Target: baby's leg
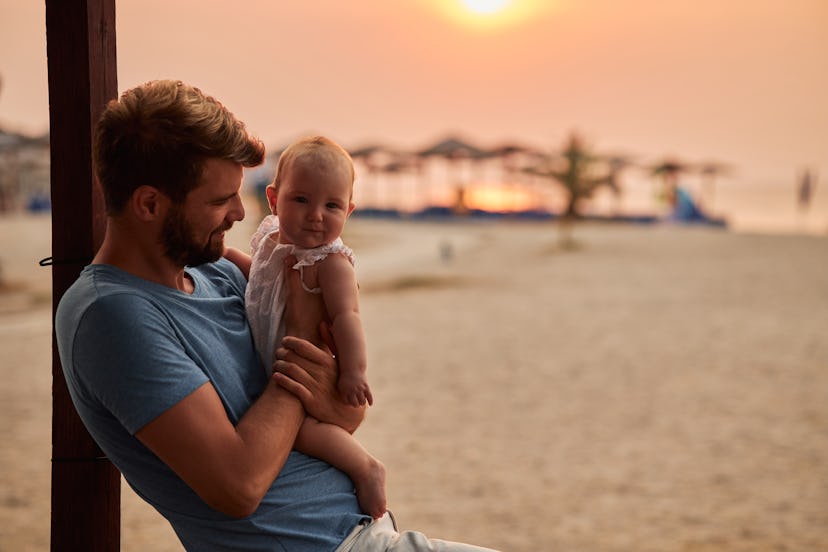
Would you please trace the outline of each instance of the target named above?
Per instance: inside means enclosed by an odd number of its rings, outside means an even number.
[[[295,442],[295,448],[301,452],[320,459],[343,471],[351,478],[355,486],[358,501],[363,511],[375,519],[381,517],[386,511],[385,466],[375,458],[350,434],[340,427],[332,424],[322,423],[311,417],[306,417]]]

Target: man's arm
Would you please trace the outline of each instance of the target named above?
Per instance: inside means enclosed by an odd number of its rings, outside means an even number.
[[[295,397],[270,380],[263,394],[242,418],[236,427],[232,425],[212,384],[206,383],[136,433],[136,437],[172,469],[210,506],[232,517],[245,517],[255,511],[264,495],[283,467],[305,415],[302,405]]]

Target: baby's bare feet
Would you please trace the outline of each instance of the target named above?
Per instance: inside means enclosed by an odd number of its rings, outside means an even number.
[[[358,473],[353,474],[354,482],[358,501],[362,511],[376,519],[380,518],[387,510],[385,485],[386,473],[384,465],[376,459],[371,456],[369,456],[364,468]]]

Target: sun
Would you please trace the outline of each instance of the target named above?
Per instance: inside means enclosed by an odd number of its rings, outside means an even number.
[[[556,9],[561,0],[421,0],[432,5],[434,9],[449,20],[469,29],[484,32],[492,32],[503,31],[529,21],[536,21],[540,17]]]
[[[470,10],[479,14],[492,14],[502,10],[508,6],[511,0],[462,0],[464,5]]]

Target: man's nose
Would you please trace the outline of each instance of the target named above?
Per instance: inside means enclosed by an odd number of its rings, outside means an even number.
[[[234,202],[230,211],[228,215],[234,222],[243,220],[245,216],[245,209],[242,201],[240,196],[236,196]]]

